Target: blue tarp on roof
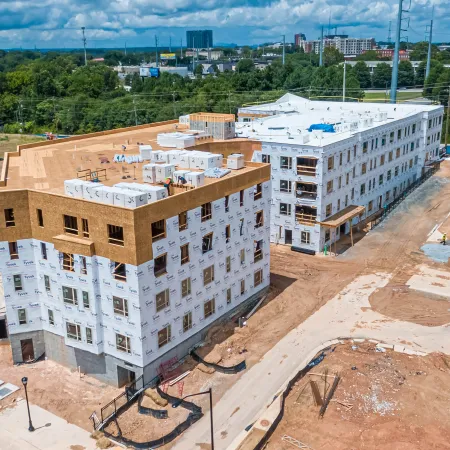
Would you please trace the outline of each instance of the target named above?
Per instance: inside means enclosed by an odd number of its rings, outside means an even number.
[[[321,130],[325,132],[327,132],[334,133],[335,131],[334,126],[331,124],[313,124],[309,127],[308,131],[310,132],[314,130]]]

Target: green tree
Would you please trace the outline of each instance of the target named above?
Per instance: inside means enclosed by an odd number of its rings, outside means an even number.
[[[344,54],[340,53],[338,49],[330,47],[326,47],[324,50],[323,54],[324,62],[326,66],[332,66],[344,61]]]
[[[358,61],[353,68],[352,71],[355,76],[358,80],[361,88],[366,89],[371,87],[372,82],[370,70],[364,61]]]
[[[420,41],[422,42],[415,43],[410,55],[410,60],[415,61],[422,61],[427,59],[428,49],[428,42],[424,41]],[[436,45],[432,45],[432,58],[435,58],[437,54],[439,51]]]
[[[414,71],[412,64],[408,61],[400,61],[398,71],[398,87],[414,87],[415,76]]]
[[[373,86],[376,88],[386,88],[386,86],[390,84],[391,80],[392,70],[389,65],[385,63],[382,63],[377,65],[374,69],[372,79]]]
[[[253,72],[255,69],[253,60],[249,59],[242,59],[237,63],[236,68],[236,72],[240,74]]]

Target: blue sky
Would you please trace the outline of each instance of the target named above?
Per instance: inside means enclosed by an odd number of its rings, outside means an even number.
[[[68,0],[0,0],[0,48],[22,47],[26,48],[79,47],[81,42],[80,26],[85,26],[89,47],[105,47],[124,46],[126,41],[128,47],[154,45],[154,35],[158,34],[161,46],[168,45],[170,36],[174,45],[179,45],[181,37],[185,43],[186,29],[213,28],[215,42],[233,42],[239,44],[255,44],[280,40],[280,35],[285,34],[288,42],[293,41],[294,32],[304,32],[308,38],[317,38],[322,24],[327,28],[330,15],[332,27],[338,26],[338,33],[345,33],[355,37],[373,37],[380,40],[386,40],[390,21],[394,32],[397,12],[397,0],[234,0]],[[423,40],[426,26],[430,20],[432,5],[435,5],[435,26],[434,41],[450,41],[450,0],[413,0],[408,36],[410,41]],[[405,0],[405,8],[410,1]]]

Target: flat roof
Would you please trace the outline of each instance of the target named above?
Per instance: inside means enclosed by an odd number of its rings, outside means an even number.
[[[95,172],[106,168],[106,180],[100,179],[101,183],[109,187],[120,182],[130,182],[143,183],[143,166],[149,162],[127,164],[127,163],[114,163],[113,159],[116,154],[133,155],[139,155],[139,143],[151,145],[154,150],[170,151],[177,149],[162,147],[156,142],[158,133],[180,132],[191,133],[187,126],[174,123],[167,123],[156,126],[149,124],[149,128],[132,129],[117,133],[93,137],[88,135],[77,141],[63,140],[49,142],[50,145],[34,146],[23,149],[18,153],[10,153],[6,175],[6,186],[0,188],[0,192],[16,189],[30,189],[59,194],[64,194],[64,180],[77,179],[77,171],[90,169]],[[262,164],[246,163],[246,168],[235,170],[221,178],[205,178],[205,184],[211,184],[227,178],[238,176],[256,169]],[[208,140],[202,140],[198,143],[204,144]],[[126,150],[122,151],[122,145],[126,145]],[[198,149],[197,151],[208,151],[208,149]],[[225,142],[232,144],[232,139]],[[236,139],[236,143],[243,140]],[[194,169],[190,171],[200,171]]]
[[[268,114],[268,117],[254,119],[250,122],[241,122],[236,125],[237,136],[251,138],[266,142],[286,143],[307,146],[320,147],[350,138],[355,133],[373,129],[423,112],[436,111],[444,108],[438,105],[360,103],[351,102],[313,101],[291,94],[286,94],[277,101],[268,104],[249,106],[239,109],[240,114]],[[335,133],[326,132],[322,133],[308,132],[308,128],[314,124],[334,124],[336,129]],[[351,130],[348,126],[346,131],[338,130],[339,126],[354,123],[358,121],[358,128]],[[363,124],[364,119],[373,119],[370,123]],[[309,142],[304,142],[303,134],[309,138]]]

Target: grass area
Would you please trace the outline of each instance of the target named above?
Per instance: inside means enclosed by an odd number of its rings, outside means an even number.
[[[387,97],[384,90],[376,93],[365,93],[364,100],[362,101],[367,101],[371,102],[376,101],[382,101],[386,100],[389,101],[389,93]],[[397,94],[397,101],[408,100],[422,97],[422,92],[412,92],[404,91],[406,92],[398,91]]]
[[[38,142],[44,140],[43,138],[29,135],[5,134],[0,133],[0,157],[4,157],[3,156],[5,152],[13,152],[17,151],[17,145],[27,144],[29,143]]]

